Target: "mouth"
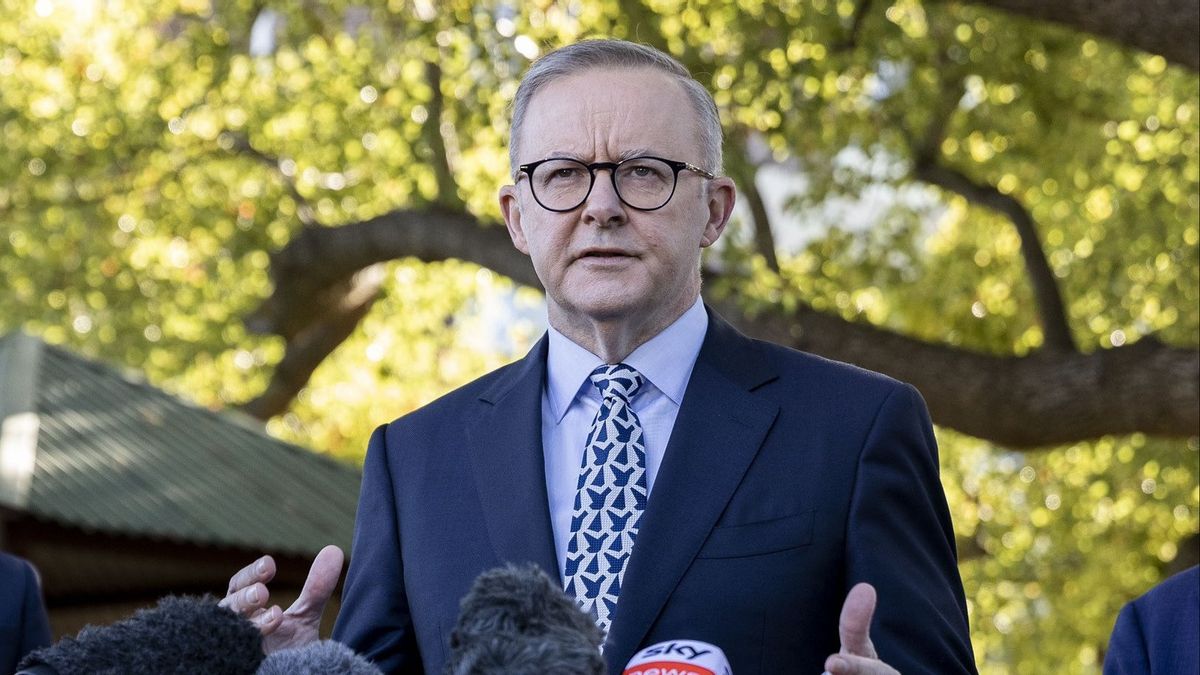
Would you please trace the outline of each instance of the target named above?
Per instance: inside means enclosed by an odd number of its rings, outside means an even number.
[[[584,250],[576,256],[576,260],[615,260],[636,257],[633,254],[623,250],[614,248],[589,248]]]

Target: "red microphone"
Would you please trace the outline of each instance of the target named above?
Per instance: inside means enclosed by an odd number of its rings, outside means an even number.
[[[622,675],[732,675],[732,670],[726,657],[722,650],[714,645],[704,642],[692,640],[673,640],[655,644],[640,651],[631,659],[624,670]]]

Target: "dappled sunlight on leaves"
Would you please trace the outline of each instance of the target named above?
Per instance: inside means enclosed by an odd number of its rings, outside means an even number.
[[[1062,291],[1070,332],[1085,353],[1149,339],[1195,349],[1200,336],[1200,87],[1195,73],[1094,37],[961,3],[667,0],[632,2],[326,2],[270,7],[250,1],[0,1],[0,277],[0,329],[21,328],[105,361],[141,370],[157,385],[212,408],[235,406],[261,393],[285,350],[284,338],[252,334],[244,322],[272,292],[271,255],[306,227],[337,227],[401,209],[461,208],[498,227],[497,187],[508,182],[508,106],[530,57],[583,37],[615,36],[651,43],[676,53],[714,94],[730,139],[760,170],[759,186],[773,201],[778,271],[756,253],[753,223],[743,211],[708,260],[723,272],[712,284],[752,313],[808,307],[955,347],[1001,355],[1034,354],[1045,341],[1018,233],[1005,216],[912,177],[923,136],[945,114],[944,132],[934,145],[937,162],[1020,203],[1035,223],[1048,268]],[[971,544],[962,566],[977,657],[982,673],[1097,673],[1118,607],[1162,578],[1180,543],[1199,528],[1198,440],[1110,437],[1021,454],[940,428],[942,476],[960,541]],[[350,337],[317,369],[288,412],[266,424],[278,436],[356,463],[373,429],[524,353],[542,332],[540,294],[468,263],[402,260],[386,263],[381,297]],[[856,6],[873,7],[854,35]]]

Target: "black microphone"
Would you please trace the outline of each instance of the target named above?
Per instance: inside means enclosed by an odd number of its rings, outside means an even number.
[[[580,610],[573,600],[567,597],[559,585],[534,564],[523,566],[508,566],[487,571],[480,575],[462,601],[459,618],[450,640],[451,651],[444,671],[446,675],[531,675],[539,673],[570,673],[578,675],[604,675],[605,664],[600,654],[603,635],[592,618]]]
[[[24,672],[69,675],[117,674],[140,675],[207,673],[213,675],[244,675],[255,672],[264,658],[261,635],[256,627],[230,610],[218,606],[214,597],[168,597],[161,599],[156,607],[138,611],[131,617],[105,627],[86,626],[77,636],[64,638],[55,644],[28,654],[19,664],[18,675]]]
[[[380,669],[341,643],[331,640],[327,640],[311,643],[303,647],[280,650],[267,655],[258,669],[256,675],[382,675]]]

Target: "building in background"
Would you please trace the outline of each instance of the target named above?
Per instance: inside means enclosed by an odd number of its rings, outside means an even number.
[[[217,412],[183,401],[133,377],[17,331],[0,339],[0,548],[31,560],[40,572],[55,637],[74,633],[86,623],[104,624],[123,617],[169,593],[211,593],[223,596],[231,574],[263,553],[275,555],[279,569],[272,596],[285,607],[299,591],[314,553],[332,542],[349,552],[361,474],[356,468],[268,436],[256,423],[233,412]]]

